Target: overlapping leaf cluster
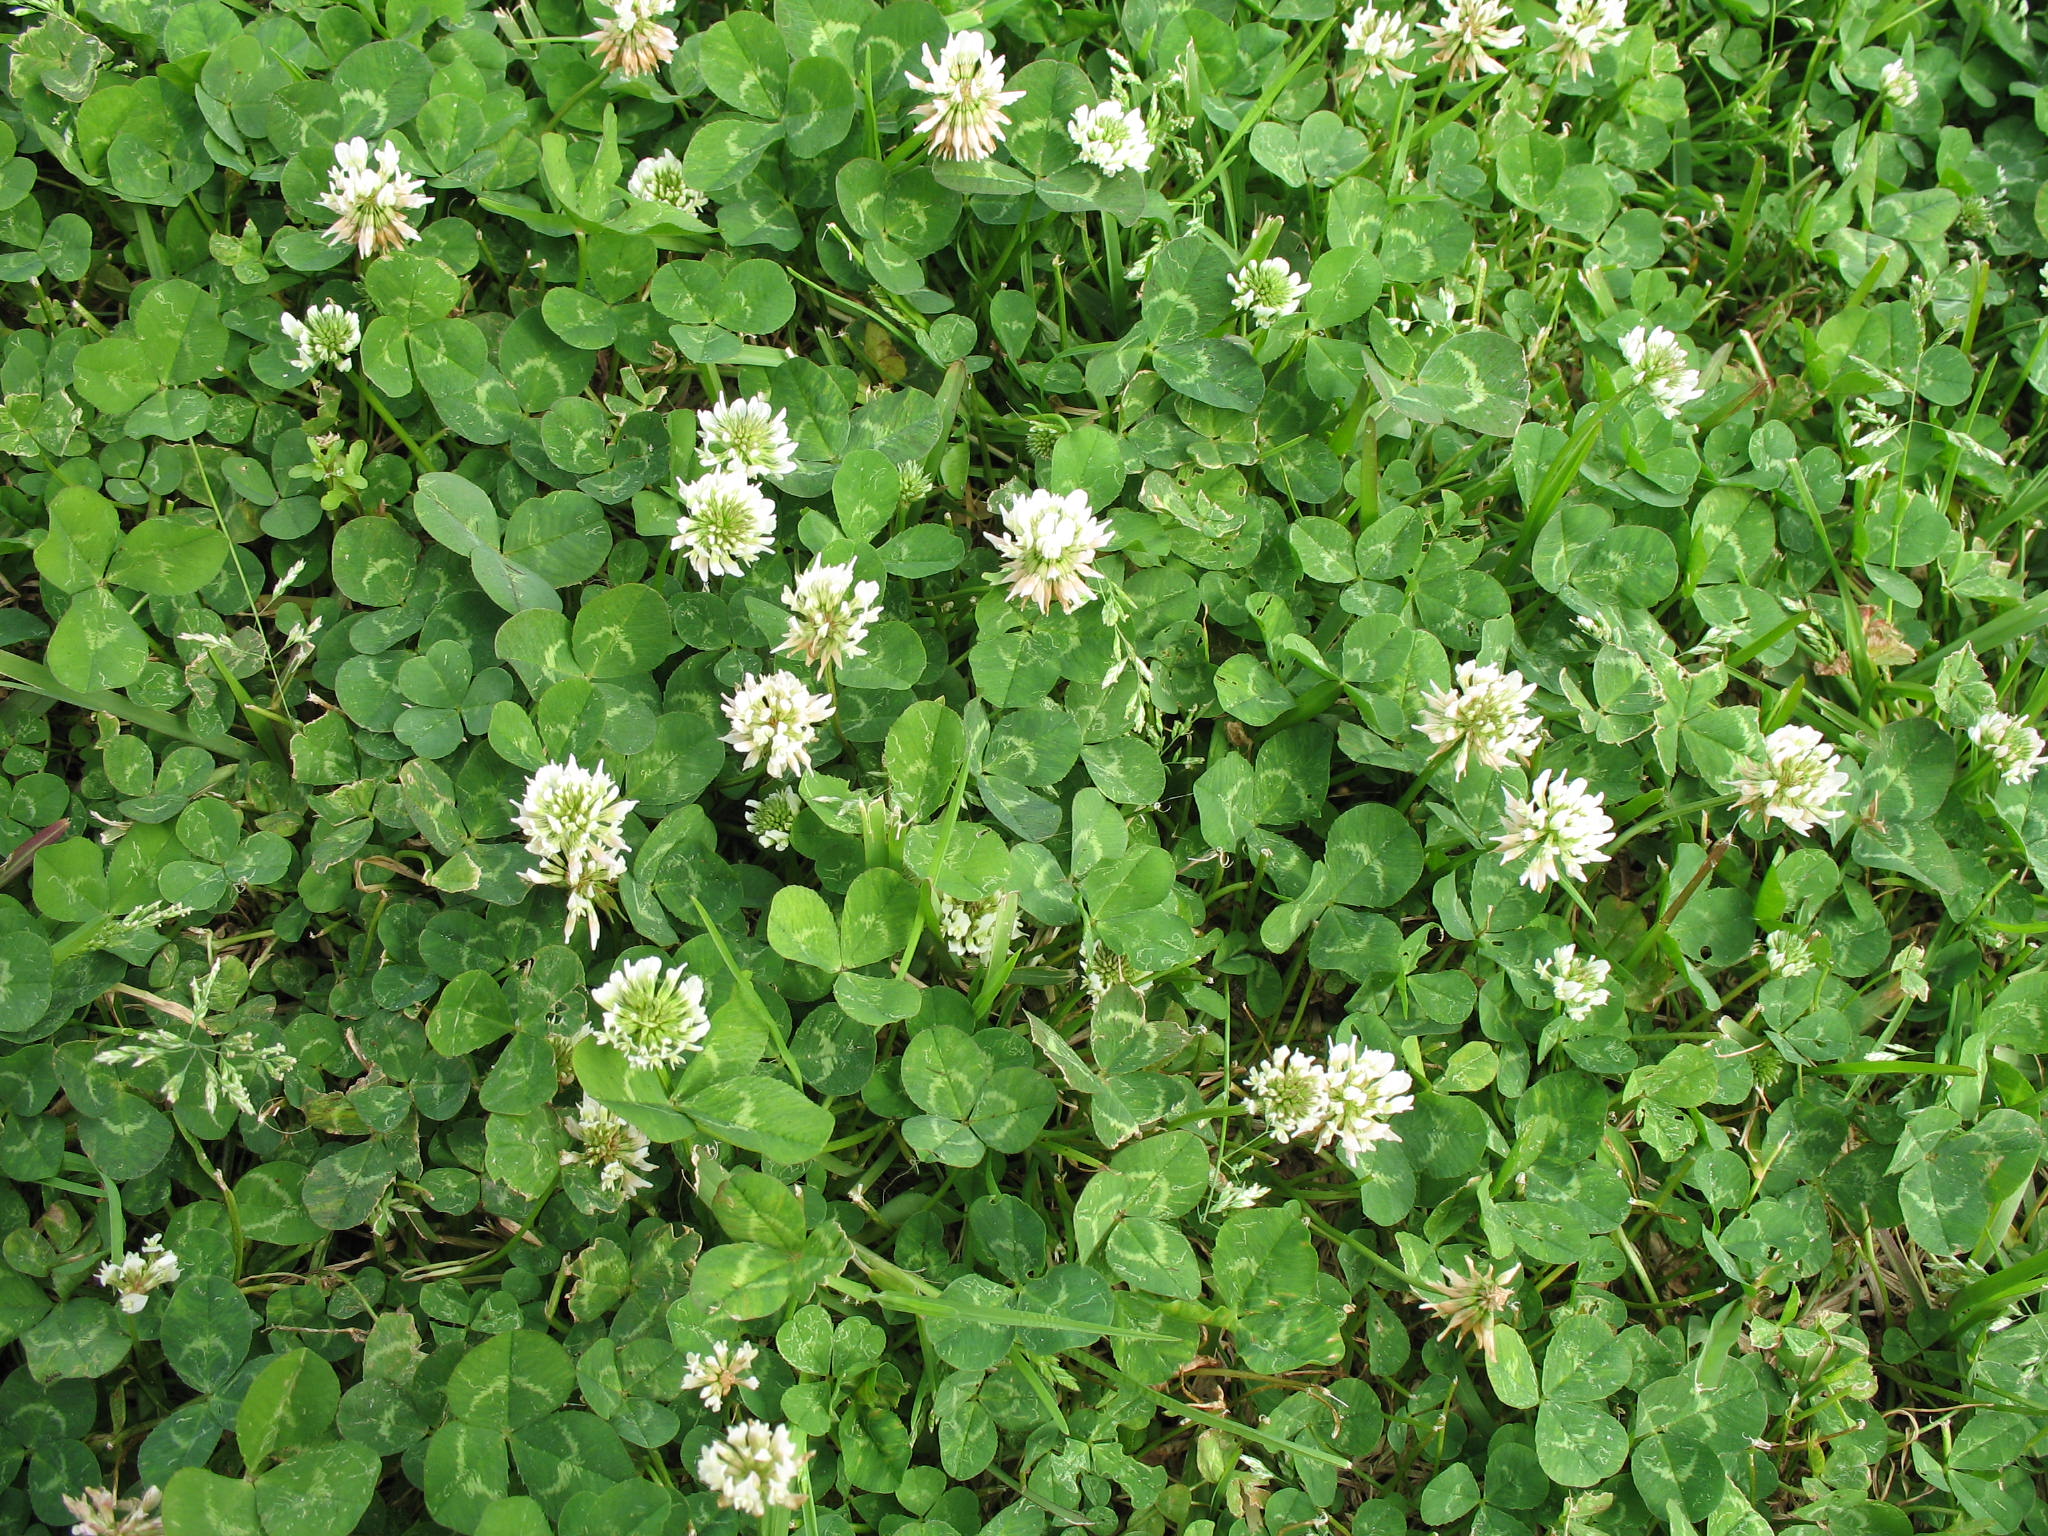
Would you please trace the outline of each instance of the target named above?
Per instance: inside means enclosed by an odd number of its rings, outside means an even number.
[[[0,1262],[0,1526],[180,1536],[677,1536],[752,1528],[854,1536],[1470,1531],[1471,1535],[2039,1530],[2048,1325],[2041,1183],[2048,801],[2033,534],[2048,506],[2038,429],[2048,370],[2048,36],[2021,4],[1451,2],[1422,15],[1311,0],[702,5],[49,0],[13,19],[0,93]],[[842,595],[840,642],[799,641],[806,577]],[[717,437],[737,402],[788,437],[755,463]],[[954,63],[1000,121],[934,105]]]

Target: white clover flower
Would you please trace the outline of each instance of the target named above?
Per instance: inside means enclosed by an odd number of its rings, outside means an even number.
[[[906,70],[907,83],[933,98],[917,107],[916,133],[928,134],[931,154],[946,160],[985,160],[992,156],[1010,120],[1002,109],[1022,97],[1024,92],[1005,90],[1004,57],[992,54],[985,34],[969,30],[952,35],[936,58],[927,43],[921,51],[926,80]]]
[[[360,343],[362,331],[359,317],[332,301],[309,309],[302,320],[286,312],[281,318],[281,327],[287,337],[298,348],[291,365],[309,371],[323,365],[331,365],[345,372],[352,368],[352,353]]]
[[[1578,955],[1575,944],[1564,944],[1548,959],[1538,963],[1536,973],[1550,985],[1554,997],[1571,1021],[1583,1021],[1608,1000],[1611,994],[1605,984],[1612,970],[1608,962],[1596,957]]]
[[[1423,719],[1416,729],[1442,752],[1456,747],[1452,757],[1454,778],[1461,779],[1474,758],[1484,767],[1498,769],[1529,758],[1541,743],[1543,721],[1526,706],[1537,690],[1516,671],[1504,672],[1496,665],[1465,661],[1456,666],[1456,690],[1427,687],[1422,694]]]
[[[1776,930],[1767,935],[1764,947],[1767,966],[1772,977],[1793,978],[1812,973],[1817,967],[1811,944],[1807,938],[1787,930]]]
[[[1356,9],[1343,28],[1344,48],[1358,55],[1363,73],[1369,76],[1382,76],[1396,81],[1413,78],[1413,71],[1399,67],[1413,52],[1416,46],[1412,25],[1404,14],[1398,11],[1382,11],[1368,4]]]
[[[77,1523],[71,1527],[71,1536],[159,1536],[163,1529],[162,1520],[156,1513],[161,1501],[161,1490],[149,1485],[139,1496],[117,1499],[112,1490],[99,1487],[86,1487],[80,1495],[64,1495],[61,1502]]]
[[[1604,796],[1589,790],[1585,779],[1569,779],[1546,770],[1532,785],[1528,799],[1519,799],[1507,790],[1504,826],[1496,841],[1503,865],[1526,858],[1519,882],[1540,893],[1557,879],[1584,880],[1588,864],[1608,861],[1604,848],[1613,838],[1614,824],[1604,810]]]
[[[912,462],[897,466],[898,487],[897,510],[901,515],[922,506],[934,488],[934,482],[919,464]]]
[[[1521,45],[1526,29],[1519,25],[1502,25],[1512,17],[1511,7],[1503,0],[1443,0],[1443,16],[1441,22],[1420,24],[1434,46],[1432,61],[1446,65],[1449,77],[1454,80],[1506,73],[1506,66],[1488,50],[1503,50]]]
[[[1920,88],[1916,76],[1903,60],[1894,60],[1883,68],[1879,77],[1879,92],[1886,103],[1897,109],[1911,108],[1919,100]]]
[[[667,204],[690,216],[696,216],[708,201],[707,194],[691,187],[685,178],[683,165],[673,151],[665,149],[659,155],[640,159],[627,184],[628,193],[636,199]]]
[[[736,1347],[720,1341],[707,1353],[692,1352],[686,1355],[682,1390],[696,1390],[705,1407],[714,1412],[721,1411],[726,1397],[743,1389],[756,1391],[761,1383],[750,1369],[759,1355],[755,1344],[743,1341]]]
[[[1274,1140],[1283,1143],[1312,1138],[1321,1131],[1331,1108],[1332,1084],[1324,1066],[1306,1053],[1284,1045],[1248,1074],[1245,1089],[1248,1108],[1263,1121]]]
[[[711,1027],[703,1002],[704,982],[679,965],[665,970],[659,956],[646,956],[619,964],[604,983],[590,991],[592,1000],[601,1010],[601,1019],[591,1037],[620,1051],[634,1067],[651,1070],[677,1067],[701,1046]]]
[[[2014,785],[2030,782],[2048,757],[2041,733],[2018,717],[2007,713],[1993,711],[1984,715],[1967,729],[1970,741],[1990,756],[2004,783]]]
[[[677,34],[659,19],[671,11],[671,0],[611,0],[612,15],[581,39],[592,44],[594,57],[607,68],[628,79],[648,74],[672,58],[677,46]]]
[[[1560,65],[1567,75],[1574,77],[1591,72],[1593,55],[1622,41],[1627,35],[1626,0],[1560,0],[1557,17],[1550,27],[1553,39],[1550,49],[1559,55]]]
[[[136,1314],[143,1311],[152,1292],[181,1278],[181,1265],[175,1253],[165,1248],[161,1236],[150,1236],[139,1252],[129,1251],[117,1262],[110,1259],[99,1266],[95,1277],[100,1284],[116,1292],[116,1304],[123,1313]]]
[[[1082,161],[1113,177],[1126,170],[1147,171],[1153,149],[1143,114],[1112,99],[1075,110],[1067,128]]]
[[[751,478],[781,476],[796,468],[795,446],[788,429],[786,411],[773,407],[765,394],[729,401],[722,398],[710,407],[698,410],[700,456],[712,467]]]
[[[1687,353],[1683,341],[1665,327],[1638,326],[1622,339],[1622,350],[1632,369],[1632,382],[1648,391],[1657,410],[1671,420],[1679,419],[1686,405],[1704,395],[1699,373],[1687,366]]]
[[[1011,500],[1001,508],[1006,534],[988,534],[991,544],[1007,559],[1000,576],[1009,584],[1013,601],[1035,604],[1045,613],[1056,600],[1068,614],[1087,604],[1094,595],[1087,582],[1102,575],[1093,562],[1115,534],[1108,523],[1091,515],[1086,492],[1078,489],[1062,496],[1048,490],[1035,490]]]
[[[738,575],[774,546],[775,503],[744,474],[715,469],[690,482],[678,481],[677,491],[683,505],[671,546],[683,553],[692,570],[707,586],[714,575]]]
[[[786,633],[775,653],[802,656],[822,673],[830,671],[847,657],[865,655],[862,644],[872,624],[881,618],[879,583],[869,580],[855,581],[854,561],[831,565],[814,564],[782,592],[782,602],[791,611]]]
[[[1795,833],[1807,834],[1841,813],[1834,803],[1848,791],[1849,777],[1840,770],[1840,755],[1816,729],[1801,725],[1785,725],[1765,738],[1765,762],[1741,762],[1732,785],[1742,807],[1758,810],[1766,824],[1775,817]]]
[[[327,192],[318,202],[337,216],[325,235],[330,244],[354,244],[365,259],[421,238],[406,216],[410,210],[426,206],[433,200],[421,190],[424,183],[399,169],[399,148],[389,139],[380,144],[373,157],[365,138],[357,137],[336,145]]]
[[[560,1152],[560,1166],[583,1164],[598,1170],[600,1189],[612,1193],[620,1193],[629,1198],[652,1186],[643,1175],[655,1169],[648,1156],[649,1140],[642,1132],[601,1104],[586,1097],[577,1114],[567,1119],[564,1127],[580,1146]]]
[[[748,799],[746,821],[749,832],[763,850],[782,851],[790,846],[792,832],[802,809],[802,801],[793,788],[782,785],[760,799]]]
[[[963,901],[941,894],[937,900],[940,934],[952,956],[963,965],[985,964],[999,948],[1015,938],[1017,924],[1014,904],[1008,934],[1000,932],[998,920],[1005,898],[1000,892],[997,896],[971,901]]]
[[[623,820],[638,802],[621,797],[616,781],[601,768],[583,769],[572,756],[566,764],[546,763],[532,774],[512,819],[524,838],[527,851],[542,860],[540,867],[521,876],[531,884],[560,886],[568,894],[565,943],[579,922],[587,922],[592,948],[598,940],[598,911],[611,905],[610,888],[625,871]]]
[[[1284,258],[1268,257],[1245,265],[1228,278],[1234,293],[1233,308],[1248,312],[1258,326],[1267,327],[1276,319],[1295,313],[1311,289],[1311,284],[1296,275]]]
[[[1458,1334],[1477,1341],[1486,1360],[1495,1360],[1496,1325],[1514,1303],[1513,1283],[1520,1270],[1519,1263],[1497,1273],[1490,1265],[1481,1270],[1469,1255],[1463,1275],[1442,1265],[1443,1282],[1429,1294],[1416,1297],[1421,1307],[1446,1323],[1438,1336],[1440,1340]]]
[[[1091,1000],[1098,1003],[1111,988],[1118,985],[1127,986],[1143,997],[1151,985],[1150,974],[1134,966],[1128,958],[1089,936],[1084,937],[1081,948],[1081,968],[1083,985]]]
[[[751,1419],[729,1427],[724,1438],[706,1446],[695,1468],[698,1479],[718,1496],[719,1505],[758,1517],[765,1516],[769,1508],[798,1509],[806,1500],[798,1485],[810,1453],[799,1451],[786,1425],[771,1426]]]
[[[1358,1046],[1354,1041],[1331,1045],[1325,1075],[1329,1099],[1324,1124],[1315,1144],[1320,1149],[1334,1139],[1343,1157],[1361,1157],[1376,1142],[1401,1140],[1387,1121],[1413,1108],[1412,1079],[1390,1053]]]
[[[785,671],[769,674],[748,674],[734,693],[723,700],[722,706],[732,728],[722,739],[745,755],[745,767],[752,769],[766,759],[766,771],[775,778],[789,778],[810,770],[809,747],[816,737],[816,726],[831,717],[835,709],[830,695],[812,693],[798,677]]]

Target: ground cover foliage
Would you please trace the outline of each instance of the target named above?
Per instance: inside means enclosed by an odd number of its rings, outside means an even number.
[[[2030,537],[2048,503],[2037,422],[2048,375],[2048,38],[2022,5],[1811,0],[1338,12],[1325,0],[1005,4],[948,16],[924,0],[481,10],[450,0],[47,0],[10,22],[0,100],[0,779],[0,1527],[183,1536],[1130,1533],[1976,1531],[2041,1530],[2048,1269],[2038,1172],[2048,984],[2036,950],[2048,833]]]

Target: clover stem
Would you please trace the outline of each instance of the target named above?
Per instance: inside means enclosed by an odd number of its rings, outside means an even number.
[[[424,471],[433,471],[439,467],[428,458],[423,449],[399,422],[386,404],[360,371],[352,370],[351,374],[362,396],[406,448],[417,466]]]

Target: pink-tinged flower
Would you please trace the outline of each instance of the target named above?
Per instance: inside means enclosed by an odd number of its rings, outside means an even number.
[[[785,636],[775,649],[778,654],[801,655],[821,672],[828,672],[850,656],[864,656],[863,643],[873,623],[881,617],[879,583],[866,580],[856,582],[854,561],[836,565],[814,564],[781,594],[790,615]]]
[[[1502,25],[1512,17],[1512,8],[1502,0],[1444,0],[1442,21],[1421,24],[1434,46],[1432,61],[1446,65],[1450,79],[1476,79],[1482,75],[1504,74],[1507,67],[1490,52],[1519,46],[1525,38],[1525,28],[1519,25]]]
[[[672,9],[667,0],[613,0],[611,18],[600,21],[597,29],[582,39],[592,44],[595,58],[610,70],[628,79],[649,74],[673,57],[678,41],[674,30],[659,19]]]
[[[979,31],[964,31],[951,36],[936,58],[927,44],[922,54],[926,80],[906,71],[907,82],[932,98],[918,107],[917,132],[927,134],[933,156],[954,160],[985,160],[992,156],[1010,120],[1002,109],[1022,97],[1023,92],[1005,90],[1004,57],[992,53],[987,37]]]
[[[1057,601],[1068,614],[1087,604],[1094,596],[1088,582],[1102,575],[1093,562],[1114,536],[1110,525],[1091,514],[1086,491],[1078,490],[1063,495],[1037,489],[1010,501],[1001,511],[1007,533],[987,535],[992,545],[1007,558],[1001,574],[1017,602],[1034,604],[1044,613]]]
[[[364,138],[357,137],[337,145],[327,193],[318,201],[337,216],[325,235],[331,244],[354,244],[364,259],[391,250],[421,236],[408,220],[409,211],[428,205],[432,199],[421,190],[424,183],[400,170],[398,146],[386,139],[373,154]]]
[[[1422,1307],[1445,1323],[1439,1339],[1460,1335],[1477,1341],[1486,1360],[1496,1359],[1496,1325],[1514,1303],[1513,1283],[1520,1270],[1519,1263],[1497,1273],[1490,1265],[1481,1269],[1469,1255],[1463,1274],[1442,1265],[1443,1283],[1417,1298]]]

